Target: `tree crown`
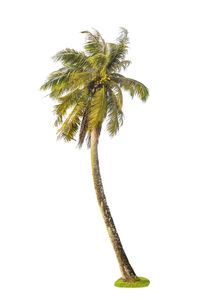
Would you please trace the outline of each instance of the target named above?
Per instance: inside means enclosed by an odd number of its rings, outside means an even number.
[[[128,49],[128,31],[122,27],[120,33],[115,43],[106,43],[98,31],[95,29],[92,33],[88,31],[81,32],[86,34],[86,41],[84,47],[84,52],[77,51],[73,49],[67,48],[59,52],[53,57],[54,61],[62,63],[62,68],[50,74],[47,79],[41,87],[41,90],[50,90],[49,96],[57,101],[54,110],[56,117],[55,126],[60,126],[58,132],[58,138],[62,138],[66,141],[74,140],[79,129],[78,145],[81,147],[87,135],[89,147],[90,143],[90,138],[91,130],[96,128],[100,134],[103,121],[107,119],[107,130],[111,136],[115,135],[123,123],[123,114],[122,110],[123,100],[122,90],[129,91],[132,98],[137,94],[141,100],[146,101],[148,94],[148,90],[146,86],[140,82],[122,75],[119,71],[124,70],[130,65],[131,61],[125,59]],[[66,113],[71,109],[70,113]]]

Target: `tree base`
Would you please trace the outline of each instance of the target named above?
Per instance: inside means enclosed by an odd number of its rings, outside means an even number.
[[[122,278],[119,279],[113,284],[117,287],[132,288],[136,288],[145,287],[149,285],[150,283],[150,282],[147,278],[141,277],[137,277],[136,281],[134,282],[126,282],[122,280]]]

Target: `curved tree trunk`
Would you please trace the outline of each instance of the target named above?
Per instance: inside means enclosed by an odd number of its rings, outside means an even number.
[[[134,282],[136,279],[136,275],[133,269],[130,264],[123,248],[113,220],[108,206],[104,192],[100,173],[98,157],[98,139],[99,133],[97,129],[91,130],[91,155],[92,171],[95,189],[99,206],[106,226],[108,233],[116,255],[120,268],[123,280],[125,281]]]

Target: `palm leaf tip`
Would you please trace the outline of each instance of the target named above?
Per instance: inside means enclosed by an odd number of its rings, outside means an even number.
[[[149,90],[148,89],[144,84],[141,92],[141,100],[146,101],[149,96]]]
[[[117,39],[117,40],[119,43],[127,45],[129,42],[128,34],[128,30],[123,27],[120,27],[120,33],[118,38]]]

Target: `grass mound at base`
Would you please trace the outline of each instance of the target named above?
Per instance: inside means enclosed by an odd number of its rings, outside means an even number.
[[[137,278],[136,282],[124,282],[121,277],[120,279],[119,279],[113,284],[117,287],[134,288],[146,287],[147,286],[151,283],[150,282],[147,278],[141,277],[137,277]]]

